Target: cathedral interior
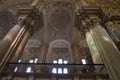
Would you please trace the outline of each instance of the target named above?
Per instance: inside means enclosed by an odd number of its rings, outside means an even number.
[[[120,78],[120,20],[120,0],[0,0],[0,80],[119,80]]]

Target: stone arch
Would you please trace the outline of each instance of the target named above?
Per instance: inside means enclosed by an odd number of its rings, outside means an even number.
[[[51,41],[49,45],[48,52],[46,56],[48,56],[46,58],[46,62],[50,63],[48,62],[52,63],[54,59],[55,60],[60,59],[64,59],[68,61],[69,63],[72,62],[72,56],[71,45],[68,41],[61,39],[56,39],[58,40]]]
[[[68,47],[69,46],[71,45],[68,41],[61,39],[56,39],[58,40],[51,41],[50,46],[53,46],[59,42],[65,43]],[[57,44],[59,45],[61,43]]]
[[[29,39],[26,46],[29,47],[40,47],[41,43],[39,40],[35,39]]]

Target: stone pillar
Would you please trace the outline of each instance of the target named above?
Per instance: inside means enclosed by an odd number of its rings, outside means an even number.
[[[101,52],[99,48],[98,50],[98,47],[96,43],[93,38],[92,34],[90,32],[86,32],[86,38],[87,42],[91,55],[92,59],[94,64],[103,64],[102,59],[100,55]]]
[[[13,40],[12,44],[9,44],[11,45],[7,48],[10,50],[5,51],[7,52],[3,58],[0,64],[1,70],[0,68],[0,73],[1,73],[9,59],[12,57],[10,56],[13,56],[18,48],[25,34],[29,29],[32,30],[32,25],[34,22],[32,18],[31,17],[26,20],[26,23],[23,24],[23,28],[19,29],[21,30],[17,32],[19,32],[14,40],[13,37],[15,37],[11,34],[10,34],[4,38],[8,38],[9,40],[9,38],[12,39],[13,39]],[[15,32],[14,30],[13,32]],[[11,38],[11,37],[12,37],[13,38]],[[11,48],[9,48],[9,47],[10,47]]]
[[[90,32],[86,32],[86,38],[89,48],[92,59],[93,63],[96,64],[103,64],[102,57],[101,59],[100,53],[102,53],[102,52],[99,48],[96,42],[95,43],[95,39],[92,38],[94,37]],[[97,74],[100,74],[101,67],[102,69],[104,65],[100,65],[98,66],[94,66],[95,70],[96,75]]]
[[[79,55],[78,46],[79,45],[76,44],[72,45],[71,49],[72,47],[72,52],[73,54],[72,55],[74,60],[73,61],[73,62],[77,63],[81,63],[80,62],[79,58],[80,59]]]
[[[120,52],[113,42],[110,37],[106,32],[100,25],[101,24],[95,24],[97,25],[93,28],[95,29],[91,29],[92,32],[95,40],[96,40],[97,43],[102,52],[102,53],[99,54],[101,55],[106,68],[109,74],[109,76],[111,79],[112,80],[119,80],[120,78],[120,70],[119,72],[120,66],[119,64],[120,60]]]
[[[4,38],[4,39],[0,41],[0,61],[1,61],[5,54],[8,50],[13,41],[19,32],[21,28],[19,25],[15,25],[7,34]]]
[[[47,59],[48,53],[48,48],[49,48],[48,44],[45,44],[45,46],[43,54],[42,62],[45,63],[47,62],[48,63]]]
[[[41,63],[43,62],[43,58],[45,54],[46,45],[44,44],[42,44],[40,53],[38,57],[39,61],[38,59],[38,62]]]
[[[30,31],[27,31],[24,36],[16,52],[14,56],[11,60],[13,61],[11,62],[17,62],[21,56],[27,42],[31,35]]]
[[[12,62],[18,62],[19,59],[19,60],[22,54],[22,53],[24,51],[25,46],[29,38],[30,38],[31,35],[30,31],[26,31],[25,35],[24,36],[18,48],[14,55],[11,59]],[[15,68],[17,66],[20,69],[19,71],[21,70],[21,71],[23,71],[23,69],[24,68],[23,65],[14,65],[14,66],[12,66],[13,67],[13,71]],[[26,57],[25,58],[26,58]],[[23,61],[23,60],[22,60]],[[22,67],[23,67],[23,68]],[[22,69],[21,68],[22,68]]]
[[[21,58],[21,62],[25,62],[29,61],[29,56],[28,58],[29,54],[28,56],[23,54],[22,54],[24,50],[26,44],[28,40],[31,36],[33,33],[33,31],[31,31],[31,28],[28,28],[25,33],[24,36],[21,41],[19,47],[18,47],[16,52],[15,52],[14,56],[11,60],[13,61],[11,62],[16,62]],[[29,66],[27,65],[16,65],[19,67],[18,72],[24,72],[26,70],[26,66]],[[22,58],[20,57],[22,56]]]

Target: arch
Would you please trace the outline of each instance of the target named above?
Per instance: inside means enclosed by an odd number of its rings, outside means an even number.
[[[28,47],[40,47],[41,43],[39,40],[35,39],[29,39],[26,45]]]
[[[51,41],[49,45],[48,51],[46,59],[46,62],[52,62],[54,60],[62,58],[63,59],[67,60],[69,63],[73,61],[72,58],[71,44],[66,40],[62,39],[56,39],[58,40]],[[62,49],[63,52],[59,52],[59,49],[61,51]],[[56,53],[56,50],[58,50],[58,53]],[[54,51],[55,51],[55,52],[54,53]],[[64,51],[65,51],[66,52],[64,52]]]
[[[52,71],[53,74],[68,74],[68,69],[70,69],[66,66],[61,66],[63,67],[59,66],[60,67],[53,66],[51,71]],[[68,63],[65,63],[69,61],[62,59],[57,59],[59,60],[55,60],[54,59],[53,64],[66,64]],[[64,61],[65,61],[65,62],[64,63]]]
[[[67,47],[68,44],[68,48],[71,44],[67,41],[62,39],[58,39],[56,40],[55,40],[51,42],[50,43],[50,47],[60,45],[63,43],[65,43]],[[56,44],[58,45],[55,45]]]
[[[50,42],[48,52],[51,52],[52,48],[56,47],[54,46],[58,47],[60,46],[58,45],[62,45],[63,47],[63,43],[67,44],[65,46],[70,49],[71,47],[70,48],[71,44],[67,41],[62,39],[58,39]],[[62,44],[61,44],[61,43],[62,43]]]

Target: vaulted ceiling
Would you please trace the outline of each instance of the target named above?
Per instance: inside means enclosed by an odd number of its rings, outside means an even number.
[[[44,28],[38,31],[36,31],[32,38],[36,38],[41,41],[42,40],[46,42],[49,42],[55,39],[64,39],[71,42],[73,41],[72,39],[73,37],[71,36],[75,34],[78,32],[74,29],[74,15],[77,10],[76,8],[78,8],[79,9],[82,5],[82,7],[86,6],[105,5],[113,5],[118,4],[117,0],[112,1],[110,0],[44,0],[45,4],[45,6],[42,12],[43,13],[44,21]],[[15,13],[16,15],[16,10],[20,7],[25,7],[30,5],[31,4],[33,0],[1,0],[0,3],[0,40],[2,40],[7,33],[13,26],[16,22]],[[43,34],[44,36],[44,37],[42,36]],[[78,36],[80,36],[79,34]],[[40,33],[42,34],[39,34]],[[72,37],[69,37],[70,36]],[[79,43],[79,40],[78,41]]]

